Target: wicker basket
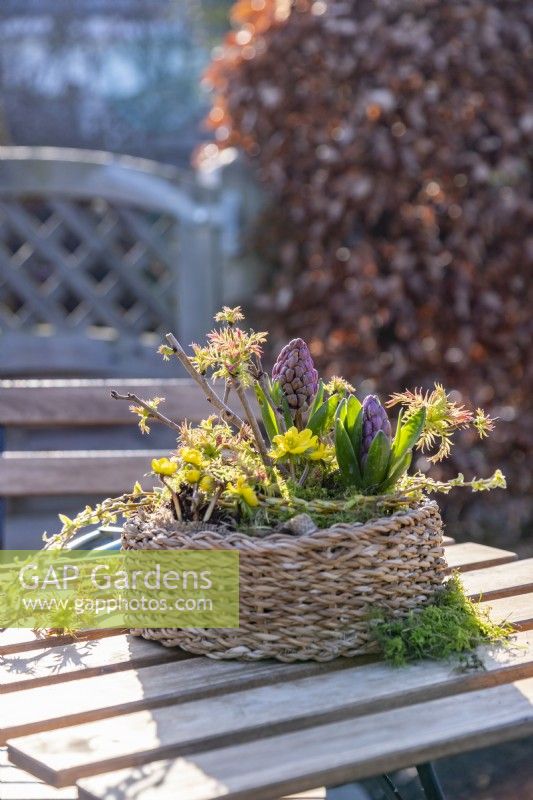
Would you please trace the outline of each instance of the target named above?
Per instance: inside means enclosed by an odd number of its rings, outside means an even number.
[[[275,658],[282,661],[310,660],[325,661],[335,658],[371,652],[375,648],[368,621],[369,609],[378,607],[400,614],[425,603],[442,581],[446,568],[442,538],[442,523],[436,502],[427,501],[416,508],[366,523],[342,524],[300,535],[274,532],[266,537],[254,537],[240,532],[224,533],[205,525],[197,531],[185,530],[169,517],[130,518],[124,526],[123,547],[127,549],[238,549],[240,554],[240,629],[138,629],[133,633],[215,659],[253,659]]]

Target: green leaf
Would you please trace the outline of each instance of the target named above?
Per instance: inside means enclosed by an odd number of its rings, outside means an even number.
[[[350,433],[349,433],[351,442],[355,453],[358,458],[361,450],[362,435],[363,425],[363,411],[361,407],[354,424]]]
[[[346,429],[350,438],[359,414],[362,408],[362,404],[354,394],[350,394],[347,400],[347,411],[345,423]]]
[[[417,442],[423,429],[426,418],[426,408],[421,408],[404,423],[400,419],[393,444],[391,463],[393,469],[408,451],[410,451]]]
[[[317,409],[309,419],[306,427],[311,429],[314,435],[319,435],[325,431],[329,431],[333,421],[338,404],[340,400],[339,395],[334,394]]]
[[[262,419],[269,440],[272,444],[274,436],[279,433],[278,421],[261,385],[257,382],[255,385],[255,391],[259,406],[261,411]]]
[[[318,408],[322,405],[324,396],[324,384],[322,380],[320,380],[318,386],[317,392],[315,396],[312,404],[309,411],[309,419],[311,418]]]
[[[356,456],[343,423],[340,419],[337,419],[335,430],[335,446],[337,459],[342,478],[350,485],[353,485],[357,487],[361,487],[361,474]]]
[[[391,448],[389,440],[383,431],[379,431],[374,438],[370,447],[363,473],[363,488],[377,487],[386,477]]]
[[[271,381],[270,384],[270,388],[271,396],[276,406],[280,405],[283,394],[279,381]]]
[[[281,409],[285,424],[288,429],[294,425],[294,421],[284,393],[278,380],[270,383],[270,393],[276,408]]]
[[[343,424],[345,422],[347,414],[347,403],[346,399],[342,399],[338,406],[336,410],[335,417],[336,420],[340,420]]]
[[[289,406],[285,396],[282,391],[279,406],[281,408],[285,424],[288,430],[290,428],[294,425],[294,420]]]
[[[384,493],[392,491],[395,485],[402,476],[408,470],[412,460],[412,451],[408,451],[395,465],[392,469],[389,468],[388,474],[379,489],[380,493]]]

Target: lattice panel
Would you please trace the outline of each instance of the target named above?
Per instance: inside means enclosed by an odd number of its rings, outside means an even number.
[[[72,332],[101,336],[103,331],[110,336],[124,335],[139,336],[164,332],[173,327],[175,320],[176,221],[168,215],[143,211],[123,205],[117,205],[99,198],[89,201],[44,198],[37,200],[5,200],[0,203],[0,330],[34,333],[44,330],[53,334]]]

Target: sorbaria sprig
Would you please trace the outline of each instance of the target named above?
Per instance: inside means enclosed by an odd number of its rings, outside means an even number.
[[[491,477],[466,480],[462,474],[449,481],[438,481],[422,473],[408,474],[414,450],[432,451],[428,460],[437,462],[449,453],[455,431],[471,425],[483,439],[494,427],[494,420],[480,408],[474,412],[455,402],[439,383],[430,391],[415,390],[393,394],[384,407],[376,394],[358,399],[353,386],[341,377],[321,381],[308,346],[301,338],[292,339],[281,351],[269,376],[260,362],[266,333],[243,329],[241,307],[224,307],[215,317],[218,326],[208,334],[205,345],[193,344],[191,353],[170,333],[160,351],[166,360],[176,357],[211,405],[214,413],[196,426],[171,420],[161,412],[162,397],[145,400],[135,395],[112,393],[116,399],[129,401],[142,431],[147,433],[152,420],[170,427],[177,435],[176,452],[152,461],[152,474],[157,486],[148,492],[136,486],[134,492],[85,510],[73,520],[62,516],[62,531],[51,543],[64,542],[83,526],[115,521],[121,516],[167,506],[180,521],[222,522],[229,527],[264,519],[270,524],[305,510],[319,520],[343,519],[343,515],[366,519],[415,505],[429,492],[448,492],[457,486],[479,491],[505,487],[505,478],[498,469]],[[402,406],[394,427],[390,422],[386,408]],[[236,412],[234,399],[240,403],[243,412]],[[220,394],[213,386],[224,384]]]
[[[424,426],[416,446],[421,450],[428,450],[438,445],[437,452],[430,456],[428,460],[433,463],[443,460],[449,455],[452,444],[452,436],[456,430],[466,428],[472,425],[477,429],[480,438],[487,436],[489,432],[493,430],[495,421],[480,408],[474,414],[463,405],[453,402],[441,384],[436,383],[433,390],[424,393],[419,389],[393,394],[386,405],[390,408],[398,404],[403,405],[403,420],[407,421],[423,408],[426,414]]]

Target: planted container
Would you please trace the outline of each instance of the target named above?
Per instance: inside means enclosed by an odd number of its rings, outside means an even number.
[[[377,650],[374,617],[401,618],[432,603],[446,576],[440,512],[429,494],[462,485],[477,491],[506,485],[499,470],[487,479],[436,481],[424,473],[409,474],[414,450],[425,451],[426,464],[447,456],[455,430],[472,425],[482,437],[492,429],[492,420],[480,408],[474,413],[451,401],[443,387],[393,395],[385,406],[401,408],[393,429],[386,409],[375,394],[359,399],[354,388],[342,378],[320,381],[308,348],[301,338],[290,341],[282,350],[269,376],[260,362],[266,334],[240,328],[241,310],[226,308],[215,318],[221,325],[210,333],[205,346],[194,345],[189,355],[171,333],[161,351],[164,358],[178,360],[210,401],[214,414],[196,426],[174,423],[163,414],[162,398],[144,399],[131,395],[114,397],[130,401],[144,433],[155,420],[178,432],[176,451],[151,463],[160,485],[145,491],[138,483],[130,494],[108,500],[66,522],[49,546],[65,545],[79,528],[95,522],[114,523],[120,514],[126,517],[120,542],[125,550],[156,550],[167,549],[235,551],[239,553],[240,623],[235,629],[137,628],[134,633],[216,659],[328,660]]]

